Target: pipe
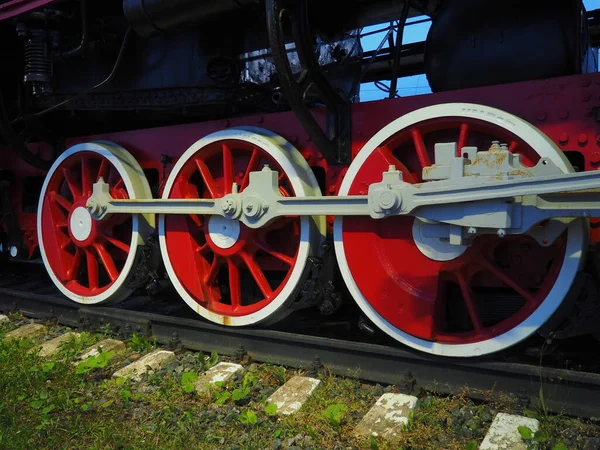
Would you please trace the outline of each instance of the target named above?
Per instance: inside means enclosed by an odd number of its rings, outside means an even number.
[[[144,37],[151,37],[166,32],[177,29],[183,25],[207,21],[231,12],[238,11],[249,6],[258,4],[259,0],[123,0],[123,6],[124,14],[135,32]]]

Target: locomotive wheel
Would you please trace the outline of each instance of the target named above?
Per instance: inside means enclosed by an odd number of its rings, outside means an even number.
[[[173,284],[187,304],[200,315],[213,322],[233,326],[275,322],[289,314],[289,308],[304,278],[307,259],[319,241],[324,228],[324,222],[310,217],[283,217],[260,229],[250,229],[238,221],[216,216],[176,215],[160,215],[159,220],[159,238],[165,267]],[[166,183],[162,198],[218,198],[232,192],[232,184],[236,182],[240,193],[248,186],[249,172],[258,170],[266,164],[279,172],[279,190],[283,196],[321,196],[319,186],[310,168],[300,153],[288,142],[270,131],[250,127],[225,130],[208,135],[191,146],[177,162]]]
[[[474,238],[470,246],[460,247],[422,237],[418,221],[411,217],[393,217],[380,220],[351,216],[337,219],[334,226],[335,249],[341,272],[350,292],[364,313],[384,332],[404,344],[431,354],[464,357],[488,354],[510,347],[535,332],[555,312],[567,293],[581,264],[588,237],[587,221],[572,221],[565,232],[550,246],[541,246],[529,235],[505,236],[485,235]],[[414,111],[390,123],[369,140],[352,163],[342,183],[339,195],[366,195],[369,184],[381,181],[381,175],[392,164],[402,171],[404,182],[421,182],[422,168],[431,164],[435,142],[458,142],[458,149],[468,145],[487,151],[492,141],[506,142],[511,152],[520,154],[525,165],[532,166],[542,157],[550,158],[563,172],[573,172],[572,167],[562,152],[541,132],[523,120],[494,108],[468,104],[441,104]]]
[[[111,196],[115,198],[151,198],[152,194],[144,173],[134,158],[124,149],[112,143],[104,142],[92,142],[76,145],[62,153],[49,170],[41,191],[38,209],[38,236],[40,252],[47,270],[53,282],[64,295],[73,301],[84,304],[114,303],[124,299],[133,292],[127,285],[129,275],[136,262],[137,247],[153,228],[155,218],[138,215],[119,214],[96,222],[86,210],[86,201],[92,193],[92,185],[101,177],[109,184]]]

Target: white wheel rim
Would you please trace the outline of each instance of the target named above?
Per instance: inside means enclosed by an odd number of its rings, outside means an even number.
[[[334,225],[334,244],[339,267],[348,290],[361,309],[374,324],[387,334],[398,341],[415,349],[435,355],[458,357],[471,357],[493,353],[507,348],[527,338],[542,326],[556,310],[567,294],[577,273],[581,267],[589,233],[587,222],[583,220],[572,221],[568,228],[568,235],[564,261],[555,283],[545,300],[530,316],[514,328],[496,337],[475,343],[461,344],[450,344],[427,341],[411,335],[392,325],[375,310],[363,295],[353,278],[345,254],[343,239],[343,218],[336,217]],[[449,103],[422,108],[405,115],[391,122],[372,137],[360,151],[348,169],[340,188],[339,195],[347,195],[353,181],[362,165],[380,144],[403,129],[429,119],[452,117],[471,118],[490,123],[506,129],[526,142],[542,157],[550,158],[563,172],[574,172],[573,168],[565,156],[545,134],[518,117],[497,109],[480,105],[461,103]]]
[[[130,295],[133,290],[126,286],[130,274],[136,260],[137,248],[144,240],[154,227],[154,217],[136,215],[132,216],[132,230],[130,250],[123,267],[118,277],[109,288],[94,296],[83,296],[73,293],[64,286],[55,274],[46,255],[42,230],[42,207],[52,175],[66,159],[80,152],[90,152],[95,153],[105,158],[115,167],[122,178],[130,198],[151,198],[152,194],[148,183],[143,171],[133,156],[123,148],[113,143],[100,141],[78,144],[68,149],[60,155],[49,170],[41,190],[38,206],[37,227],[39,247],[43,262],[51,279],[60,292],[68,298],[78,303],[85,304],[106,304],[121,301]]]
[[[262,323],[272,323],[289,314],[289,307],[299,290],[305,273],[307,260],[324,236],[325,225],[324,218],[302,217],[300,221],[300,242],[294,267],[285,285],[277,297],[263,308],[250,314],[238,316],[228,316],[211,311],[195,301],[179,280],[173,268],[168,252],[165,233],[165,215],[160,215],[158,219],[159,229],[159,240],[163,259],[168,276],[182,298],[194,311],[211,322],[233,326],[244,326]],[[213,133],[197,141],[178,160],[170,174],[165,186],[162,198],[167,199],[180,171],[188,160],[201,149],[215,142],[225,140],[238,140],[248,142],[259,148],[276,160],[288,177],[297,196],[321,196],[319,185],[312,171],[298,150],[290,143],[280,136],[270,131],[254,127],[237,127]]]

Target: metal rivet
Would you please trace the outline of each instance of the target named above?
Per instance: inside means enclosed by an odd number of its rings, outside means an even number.
[[[578,136],[578,140],[579,144],[583,144],[581,145],[587,144],[588,140],[588,138],[586,134],[583,133]]]
[[[563,119],[567,119],[569,117],[569,113],[568,111],[564,111],[560,114],[560,118]]]
[[[564,132],[560,135],[559,140],[559,142],[562,144],[566,144],[568,142],[569,138],[568,134]]]
[[[547,118],[547,114],[544,112],[539,112],[536,117],[538,121],[543,121]]]

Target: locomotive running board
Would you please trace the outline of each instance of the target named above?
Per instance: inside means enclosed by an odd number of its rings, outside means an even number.
[[[282,216],[368,216],[377,219],[393,216],[409,215],[418,218],[425,225],[424,232],[430,237],[445,239],[452,245],[460,246],[475,235],[492,233],[501,236],[528,233],[537,223],[558,218],[600,217],[600,202],[596,201],[600,190],[600,171],[564,174],[549,158],[541,158],[535,167],[526,167],[521,162],[520,155],[509,152],[504,145],[494,142],[488,151],[479,151],[474,147],[463,147],[458,157],[455,143],[435,144],[435,164],[422,169],[424,183],[412,184],[404,181],[402,172],[393,166],[382,174],[382,181],[369,186],[368,195],[355,196],[305,197],[283,197],[278,190],[278,173],[265,166],[261,171],[251,172],[249,186],[239,194],[235,182],[231,193],[221,198],[207,199],[115,199],[110,196],[109,187],[101,178],[93,187],[93,194],[87,201],[88,212],[98,221],[112,214],[182,214],[217,215],[232,220],[238,220],[251,228],[259,228]],[[538,230],[531,235],[544,245],[551,245],[554,239],[567,226],[568,220],[551,220],[550,225],[542,236]]]

